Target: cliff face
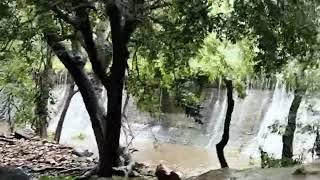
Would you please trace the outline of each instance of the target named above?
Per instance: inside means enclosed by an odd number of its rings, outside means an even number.
[[[239,170],[229,169],[225,169],[213,170],[201,175],[189,178],[186,180],[244,180],[307,180],[320,180],[320,161],[312,163],[293,167],[283,168],[258,169]]]

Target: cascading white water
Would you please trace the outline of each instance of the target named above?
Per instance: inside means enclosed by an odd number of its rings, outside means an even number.
[[[156,123],[157,119],[152,118],[148,114],[138,111],[134,103],[133,98],[130,99],[127,111],[127,116],[132,125],[131,127],[135,136],[134,143],[135,147],[140,149],[141,153],[136,156],[140,161],[152,162],[157,163],[165,158],[168,162],[176,164],[182,167],[194,167],[195,163],[202,162],[203,166],[213,168],[218,168],[219,166],[214,152],[216,143],[220,141],[223,129],[223,125],[227,106],[225,90],[209,89],[211,93],[208,97],[209,98],[204,105],[204,125],[200,125],[196,123],[182,114],[172,114],[165,116],[171,119],[166,126]],[[266,152],[274,154],[275,157],[280,157],[282,148],[281,134],[272,133],[271,125],[285,127],[289,110],[293,97],[292,93],[286,92],[286,88],[279,83],[277,83],[274,91],[248,88],[246,97],[243,100],[235,96],[235,106],[232,118],[230,130],[230,139],[227,149],[233,153],[227,153],[228,160],[233,168],[243,168],[248,166],[248,161],[249,157],[258,159],[260,155],[258,149],[261,146]],[[73,98],[67,113],[61,137],[61,143],[70,145],[80,149],[87,149],[97,154],[97,150],[95,140],[90,121],[81,97],[79,92]],[[298,117],[297,122],[303,126],[309,124],[320,124],[320,103],[319,99],[314,98],[304,99],[298,112]],[[298,127],[294,142],[294,153],[298,154],[305,150],[311,148],[315,139],[315,135],[301,132],[301,127]],[[58,119],[58,115],[50,122],[49,131],[54,132]],[[155,137],[165,148],[159,150],[155,149],[152,143]],[[64,88],[60,87],[53,92],[58,98],[62,96]],[[190,156],[194,158],[197,156],[203,158],[193,161],[189,156],[187,152],[200,153]],[[178,148],[180,151],[187,150],[178,154],[173,154],[174,150],[169,148]],[[104,105],[107,106],[107,101],[104,101]],[[310,109],[310,104],[312,104],[312,112]],[[103,92],[103,98],[107,95]],[[124,137],[120,140],[124,141]],[[184,155],[179,159],[180,155]]]
[[[280,85],[277,81],[270,106],[268,108],[267,112],[263,118],[263,120],[259,129],[259,132],[246,149],[247,153],[248,153],[252,156],[257,157],[260,155],[258,150],[260,146],[264,151],[277,155],[278,158],[280,153],[281,156],[281,143],[282,143],[280,135],[276,133],[272,133],[270,127],[275,124],[284,124],[287,118],[290,106],[293,99],[293,94],[287,93],[285,87]]]
[[[245,149],[245,153],[253,157],[260,157],[259,146],[264,151],[275,158],[281,158],[282,148],[282,135],[284,132],[288,117],[290,106],[293,100],[293,92],[286,92],[286,87],[277,82],[273,95],[271,105],[270,105],[266,114],[263,119],[262,123],[256,136],[249,144]],[[295,133],[293,147],[294,155],[297,157],[303,155],[305,160],[310,161],[311,159],[309,150],[312,148],[315,141],[315,132],[305,131],[304,132],[302,128],[308,125],[312,127],[319,126],[320,124],[320,114],[311,113],[307,107],[311,105],[309,101],[313,101],[314,104],[318,104],[320,103],[319,99],[315,98],[307,98],[305,97],[301,103],[300,107],[297,114],[297,128]]]
[[[209,132],[211,131],[212,134],[208,143],[207,148],[213,148],[220,140],[222,136],[224,125],[223,127],[224,123],[227,105],[227,99],[225,95],[224,94],[222,103],[221,105],[219,100],[218,99],[215,104],[215,108],[212,111],[210,118],[211,119],[208,127],[210,128]],[[219,97],[217,98],[219,99]],[[215,119],[217,120],[214,120]]]

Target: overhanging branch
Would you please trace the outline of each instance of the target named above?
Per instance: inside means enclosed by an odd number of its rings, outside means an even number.
[[[76,20],[76,18],[74,18],[67,14],[63,12],[56,6],[52,6],[51,9],[54,13],[55,12],[57,18],[64,20],[65,22],[73,26],[77,29],[79,26]]]
[[[94,41],[93,37],[93,33],[90,21],[88,12],[87,12],[86,8],[80,8],[76,9],[76,15],[79,20],[81,25],[77,29],[81,32],[84,44],[84,47],[89,57],[89,59],[92,65],[92,68],[94,72],[98,77],[105,88],[109,87],[108,86],[106,67],[104,63],[104,60],[98,58],[100,57],[98,53],[97,47]]]

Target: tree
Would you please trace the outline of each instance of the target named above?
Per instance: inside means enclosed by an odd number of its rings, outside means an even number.
[[[226,80],[226,79],[224,80],[227,90],[227,109],[226,116],[224,124],[224,128],[222,138],[221,140],[216,146],[217,153],[219,161],[221,165],[221,168],[224,168],[229,167],[226,160],[225,159],[224,153],[224,149],[227,144],[229,140],[229,132],[232,115],[233,110],[234,108],[233,89],[233,85],[231,80]]]
[[[253,75],[253,64],[252,62],[255,56],[254,48],[255,49],[254,43],[248,40],[243,40],[236,43],[238,44],[233,44],[225,39],[221,41],[213,33],[205,39],[203,47],[200,50],[198,55],[190,62],[195,71],[206,74],[212,81],[221,77],[226,87],[227,93],[227,110],[225,119],[224,124],[224,128],[221,140],[216,146],[217,155],[222,169],[228,167],[228,164],[225,158],[224,153],[224,149],[227,144],[229,140],[229,132],[232,115],[234,107],[234,98],[233,96],[234,88],[236,89],[239,97],[244,98],[245,94],[244,86],[243,81],[247,76]]]
[[[66,91],[66,96],[62,111],[56,128],[54,139],[55,141],[60,142],[60,139],[63,126],[64,121],[70,104],[73,97],[73,96],[79,91],[75,90],[75,86],[74,82],[71,82],[68,86]]]
[[[226,37],[234,42],[247,37],[255,37],[257,40],[257,44],[259,51],[254,60],[256,72],[264,72],[268,75],[279,72],[291,61],[297,60],[306,65],[304,69],[311,64],[315,63],[314,58],[318,49],[318,31],[319,25],[317,21],[319,15],[316,8],[320,5],[318,1],[306,1],[302,0],[294,1],[250,1],[236,0],[233,4],[233,11],[226,14],[221,13],[216,15],[215,18],[219,23],[215,23],[215,29],[218,33],[220,37]],[[296,123],[296,115],[303,96],[306,91],[306,87],[298,86],[295,92],[295,96],[289,112],[288,123],[283,139],[283,159],[292,159],[292,145]],[[302,76],[298,76],[293,79],[300,79]],[[297,74],[305,74],[303,70]]]
[[[66,115],[70,104],[73,97],[78,91],[79,90],[75,90],[75,84],[73,80],[71,80],[71,75],[68,73],[67,79],[70,79],[71,82],[69,82],[66,92],[64,105],[58,122],[55,133],[54,140],[58,142],[60,142],[60,139],[63,126],[65,118]],[[80,32],[75,31],[73,36],[71,40],[71,44],[73,52],[77,53],[81,52],[81,45],[80,40],[81,42],[81,35],[78,33]],[[87,60],[85,59],[83,59],[84,62],[82,63],[86,64]]]
[[[265,1],[249,1],[237,0],[233,2],[232,11],[225,14],[221,13],[217,14],[214,18],[219,22],[215,24],[215,29],[220,37],[226,37],[233,42],[243,38],[256,38],[257,46],[259,51],[254,61],[256,62],[255,67],[255,71],[263,71],[270,73],[280,72],[286,63],[296,58],[300,59],[309,60],[301,57],[306,57],[311,55],[315,52],[314,45],[317,44],[318,25],[316,20],[318,16],[316,8],[319,2],[314,1],[306,1],[302,0],[294,1],[273,1],[269,0]]]
[[[128,85],[128,91],[133,95],[137,102],[139,108],[153,114],[157,113],[161,114],[164,109],[162,105],[161,94],[173,97],[173,103],[177,106],[183,108],[187,114],[193,116],[198,122],[198,101],[201,84],[205,83],[206,77],[199,76],[195,73],[191,72],[191,68],[189,64],[189,60],[196,55],[197,51],[201,46],[204,39],[210,31],[211,18],[208,15],[210,11],[210,4],[207,0],[196,1],[171,0],[167,1],[156,1],[150,5],[150,11],[147,11],[147,18],[134,35],[132,43],[137,47],[133,49],[134,53],[130,64],[131,68]],[[146,35],[150,38],[146,41]]]
[[[27,11],[22,10],[19,14],[15,14],[15,10],[20,4],[9,3],[12,1],[1,1],[0,6],[0,22],[0,36],[1,34],[0,43],[1,49],[0,53],[1,73],[1,77],[0,82],[1,90],[9,106],[6,107],[2,113],[7,114],[10,121],[11,131],[14,131],[15,126],[30,122],[35,118],[34,110],[35,104],[35,98],[37,94],[37,90],[34,73],[39,70],[39,59],[41,59],[40,46],[37,42],[39,40],[34,35],[35,33],[29,24],[34,20],[29,15]]]
[[[283,72],[283,79],[288,87],[293,88],[294,97],[292,103],[290,107],[288,118],[288,123],[285,129],[282,139],[283,143],[282,156],[283,166],[290,165],[293,158],[293,145],[294,135],[296,128],[297,115],[299,107],[301,103],[303,98],[306,98],[307,91],[314,92],[319,86],[318,80],[319,76],[317,72],[318,67],[316,66],[318,60],[310,60],[305,63],[296,60],[289,63],[288,64]],[[312,58],[318,59],[316,53]]]
[[[183,25],[190,42],[192,39],[188,30],[192,27],[200,27],[192,25],[199,20],[191,18],[197,11],[202,12],[201,16],[206,17],[206,12],[204,8],[208,8],[207,2],[203,1],[191,2],[201,9],[194,11],[184,11],[188,2],[180,0],[174,0],[166,2],[158,1],[151,1],[145,2],[141,0],[120,3],[116,0],[104,1],[94,1],[90,2],[86,0],[76,1],[68,1],[70,2],[57,1],[53,2],[43,1],[30,2],[30,5],[36,5],[36,14],[40,16],[38,24],[44,34],[44,38],[54,52],[70,73],[79,89],[90,117],[91,122],[95,135],[99,151],[99,165],[96,172],[101,176],[108,177],[112,175],[112,168],[118,165],[118,154],[121,123],[121,117],[122,95],[125,73],[129,56],[128,44],[134,31],[143,17],[145,21],[151,18],[155,21],[160,20],[156,17],[153,19],[151,15],[155,15],[157,11],[164,15],[168,12],[176,15],[174,22],[179,22],[185,17],[186,19],[179,24],[171,24],[171,26],[179,26]],[[81,44],[85,51],[92,66],[92,70],[107,91],[108,102],[107,113],[99,103],[98,97],[94,89],[92,84],[83,68],[83,56],[79,53],[73,52],[69,50],[65,43],[70,36],[68,34],[69,29],[81,32]],[[112,49],[112,63],[110,69],[107,68],[111,58],[103,55],[105,51],[98,48],[96,40],[93,34],[98,35],[95,31],[98,24],[105,23],[109,19],[109,24],[111,38],[107,37],[102,42],[111,42],[112,46],[107,45],[107,49]],[[205,34],[202,28],[192,31]],[[153,21],[146,21],[151,23],[145,23],[152,26]],[[45,21],[47,26],[41,26]],[[190,5],[188,10],[192,9]]]
[[[32,122],[36,132],[40,137],[45,138],[47,137],[47,130],[49,118],[48,115],[48,106],[49,94],[50,90],[52,87],[52,82],[51,78],[52,72],[52,65],[51,52],[47,47],[46,51],[45,48],[41,48],[41,58],[38,72],[35,72],[35,77],[34,77],[37,90],[38,90],[36,94],[35,101],[35,112],[36,116],[33,122]]]

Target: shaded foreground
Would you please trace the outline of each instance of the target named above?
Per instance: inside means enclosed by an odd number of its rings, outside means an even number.
[[[50,176],[61,175],[79,175],[83,173],[87,170],[91,168],[95,165],[97,161],[93,158],[84,156],[80,157],[79,153],[72,148],[40,139],[36,138],[29,139],[10,137],[0,136],[0,165],[5,167],[20,168],[25,172],[33,176],[52,175]]]
[[[316,163],[308,164],[299,166],[283,168],[258,169],[239,170],[229,169],[225,169],[213,170],[201,175],[194,177],[189,178],[186,180],[244,180],[320,180],[320,162]]]
[[[186,180],[320,180],[320,162],[316,163],[302,165],[293,167],[281,168],[259,169],[251,169],[243,170],[227,169],[229,168],[214,170],[210,171],[201,175],[185,179]],[[134,180],[155,180],[155,177],[137,177],[135,178],[128,178]],[[118,180],[122,179],[126,179],[126,178],[116,177],[112,178]],[[100,179],[98,178],[92,178],[92,180]]]
[[[21,168],[26,173],[34,177],[45,176],[78,176],[82,174],[87,170],[93,167],[97,162],[93,157],[80,157],[72,148],[57,144],[48,141],[35,138],[29,139],[0,136],[0,149],[1,153],[0,158],[0,162],[1,166],[9,166],[15,168]],[[232,179],[237,180],[282,180],[286,179],[291,180],[316,180],[320,179],[320,161],[309,164],[292,167],[284,168],[257,169],[257,168],[244,170],[224,169],[213,170],[203,174],[185,179],[188,180],[228,180]],[[11,173],[12,175],[21,174],[21,170],[16,171],[14,170],[8,171],[5,169],[0,170],[0,179],[5,176]],[[130,178],[128,179],[139,179],[144,180],[156,179],[155,177],[145,176],[140,176],[142,177]],[[112,179],[127,179],[120,177],[115,177]],[[62,179],[53,177],[52,179]],[[99,179],[94,177],[91,179]],[[65,178],[70,180],[71,178]]]

